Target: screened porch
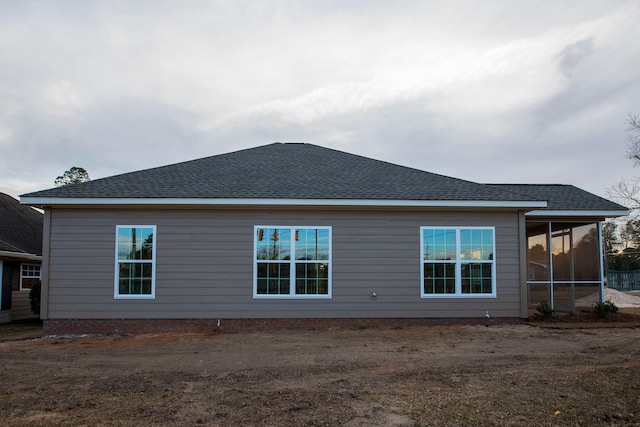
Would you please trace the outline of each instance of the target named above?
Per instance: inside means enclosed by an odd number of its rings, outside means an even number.
[[[526,224],[527,244],[527,274],[528,308],[533,311],[541,302],[546,301],[554,310],[562,312],[575,312],[583,309],[589,309],[594,303],[602,301],[604,285],[601,226],[600,222],[554,221],[528,220]]]

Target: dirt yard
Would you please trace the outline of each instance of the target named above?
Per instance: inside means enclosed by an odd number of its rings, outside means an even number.
[[[320,426],[507,425],[640,425],[640,327],[635,323],[576,324],[536,322],[531,324],[496,326],[447,326],[392,329],[339,330],[197,335],[170,334],[123,337],[25,339],[0,341],[0,418],[4,426],[51,425],[123,425],[291,426],[310,425]]]

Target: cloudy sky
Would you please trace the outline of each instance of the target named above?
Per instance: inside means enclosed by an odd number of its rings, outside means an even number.
[[[93,179],[277,142],[306,142],[477,182],[502,183],[569,183],[600,195],[622,177],[640,174],[626,158],[626,115],[640,111],[640,4],[637,0],[495,1],[302,1],[0,1],[0,191],[14,196],[51,187],[56,177],[72,166],[84,167]]]

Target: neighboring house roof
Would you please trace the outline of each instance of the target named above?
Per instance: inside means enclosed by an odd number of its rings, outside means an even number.
[[[32,208],[28,206],[21,205],[19,201],[8,195],[0,192],[0,255],[20,254],[42,256],[43,215]]]
[[[214,199],[221,203],[231,204],[247,201],[254,203],[272,201],[282,204],[297,204],[293,201],[323,201],[316,204],[330,204],[330,199],[341,205],[346,201],[387,201],[381,204],[390,205],[389,201],[419,201],[426,205],[434,205],[445,200],[447,206],[459,204],[537,208],[546,206],[545,199],[513,192],[508,189],[476,183],[440,175],[309,144],[295,143],[274,143],[268,145],[146,170],[31,193],[21,196],[24,204],[79,204],[81,198],[84,203],[99,203],[95,200],[137,204],[167,202],[182,204],[191,203],[212,203]]]
[[[527,214],[530,216],[547,216],[552,215],[571,216],[569,215],[622,216],[628,214],[628,209],[618,204],[571,185],[555,184],[488,184],[492,186],[527,195],[536,198],[543,198],[547,200],[547,206],[546,208]]]

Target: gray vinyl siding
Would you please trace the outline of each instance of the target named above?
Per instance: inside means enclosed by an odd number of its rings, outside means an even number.
[[[520,257],[518,212],[370,211],[185,209],[141,210],[62,209],[51,209],[51,225],[48,280],[48,319],[77,318],[358,318],[483,317],[488,310],[493,317],[518,317],[520,313]],[[307,299],[253,299],[253,250],[255,225],[332,226],[332,298],[319,300]],[[496,254],[497,298],[421,299],[420,226],[494,226],[496,230]],[[115,242],[116,225],[157,225],[155,300],[132,300],[114,299]],[[372,292],[377,292],[377,298],[370,297]]]
[[[12,294],[11,320],[14,321],[35,318],[39,318],[31,312],[31,304],[28,290],[22,290],[20,291],[13,291]]]

